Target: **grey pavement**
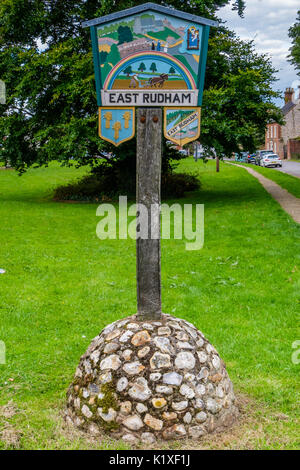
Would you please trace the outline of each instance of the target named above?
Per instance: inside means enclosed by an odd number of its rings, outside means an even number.
[[[286,161],[284,160],[282,163],[282,168],[274,168],[277,170],[300,178],[300,162]]]

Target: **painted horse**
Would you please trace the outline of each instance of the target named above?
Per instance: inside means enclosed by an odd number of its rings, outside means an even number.
[[[168,80],[168,74],[166,74],[164,73],[157,77],[153,77],[150,79],[149,79],[148,83],[151,87],[162,88],[164,84],[164,82]]]

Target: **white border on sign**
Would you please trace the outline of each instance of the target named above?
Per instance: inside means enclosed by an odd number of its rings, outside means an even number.
[[[160,90],[138,90],[134,91],[130,90],[101,90],[102,106],[117,106],[119,107],[124,106],[128,107],[129,106],[166,106],[170,107],[189,106],[197,106],[198,98],[198,90]]]

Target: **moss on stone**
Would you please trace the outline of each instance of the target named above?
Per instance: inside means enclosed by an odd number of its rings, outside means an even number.
[[[99,424],[104,430],[109,432],[110,431],[119,429],[120,425],[115,421],[108,421],[108,422],[104,420],[100,417],[99,418]]]
[[[102,408],[102,412],[104,413],[108,413],[109,409],[110,408],[111,408],[117,411],[119,408],[119,406],[115,396],[115,391],[113,385],[109,383],[108,383],[101,385],[101,393],[104,395],[103,398],[97,400],[98,406],[98,407]]]

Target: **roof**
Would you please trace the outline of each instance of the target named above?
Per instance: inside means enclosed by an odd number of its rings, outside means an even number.
[[[294,102],[290,101],[289,101],[281,108],[281,110],[283,114],[284,115],[289,114],[287,113],[297,105]]]
[[[106,23],[139,13],[148,10],[157,11],[157,12],[176,17],[200,24],[217,27],[218,26],[218,22],[205,18],[174,9],[155,4],[150,2],[144,4],[117,12],[101,17],[86,21],[82,22],[82,27],[88,27]]]

